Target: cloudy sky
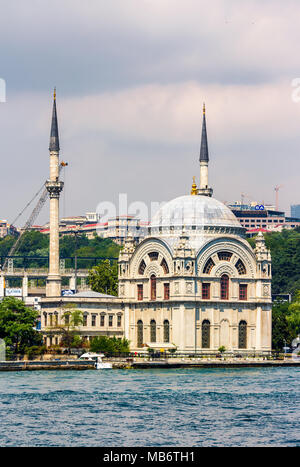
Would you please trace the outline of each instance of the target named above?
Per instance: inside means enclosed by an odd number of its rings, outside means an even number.
[[[180,195],[189,193],[193,175],[199,178],[198,156],[200,143],[202,102],[206,101],[210,159],[210,183],[217,199],[228,202],[241,199],[241,193],[261,203],[275,203],[274,186],[280,185],[280,207],[289,213],[290,204],[300,203],[300,94],[294,86],[300,86],[299,24],[300,0],[213,0],[58,0],[0,0],[1,23],[0,34],[0,77],[6,81],[7,101],[0,104],[1,203],[0,217],[12,221],[48,177],[48,150],[53,87],[57,86],[57,97],[62,159],[70,163],[65,175],[66,186],[61,205],[61,215],[79,215],[95,210],[100,201],[117,201],[119,193],[128,193],[128,201],[166,201]],[[46,207],[36,223],[46,222],[48,215]]]

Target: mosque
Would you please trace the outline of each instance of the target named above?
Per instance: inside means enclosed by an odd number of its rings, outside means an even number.
[[[257,236],[254,250],[245,238],[245,231],[229,208],[212,197],[213,191],[208,182],[209,153],[208,149],[205,108],[204,106],[200,152],[200,187],[196,187],[195,178],[190,194],[180,196],[163,205],[152,218],[148,236],[137,244],[130,235],[119,255],[119,290],[118,297],[92,292],[82,292],[69,297],[61,297],[61,279],[59,273],[59,235],[58,230],[59,196],[63,186],[58,174],[59,156],[59,143],[56,102],[54,97],[50,147],[50,179],[47,183],[50,199],[50,255],[46,297],[42,299],[42,328],[47,346],[59,343],[59,338],[51,328],[52,324],[61,322],[63,309],[66,303],[72,303],[83,312],[84,322],[79,331],[82,337],[89,340],[98,335],[124,337],[129,340],[131,350],[141,352],[149,348],[161,350],[176,349],[181,352],[216,352],[222,345],[228,350],[240,353],[249,351],[266,352],[271,351],[271,257],[261,232]]]

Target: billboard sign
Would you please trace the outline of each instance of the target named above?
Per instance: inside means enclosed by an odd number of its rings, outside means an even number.
[[[22,288],[6,288],[5,291],[5,296],[22,297]]]

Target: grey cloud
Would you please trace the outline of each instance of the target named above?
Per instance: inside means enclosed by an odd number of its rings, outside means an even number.
[[[300,202],[298,177],[300,106],[291,102],[291,80],[300,75],[296,46],[300,38],[298,23],[300,6],[298,1],[272,1],[232,0],[208,2],[199,0],[174,1],[116,0],[108,2],[103,0],[4,1],[0,1],[1,22],[0,37],[1,48],[0,77],[7,81],[7,104],[0,104],[0,146],[2,170],[2,197],[1,216],[11,221],[48,175],[48,148],[51,108],[51,89],[57,85],[62,155],[70,164],[66,173],[66,187],[61,209],[63,214],[79,214],[96,208],[98,201],[115,199],[118,192],[127,192],[131,200],[166,200],[189,191],[192,177],[198,174],[198,158],[202,101],[206,99],[208,108],[208,132],[211,157],[210,179],[217,197],[222,200],[238,199],[242,190],[261,201],[272,201],[274,185],[279,183],[284,185],[280,193],[281,206],[287,209],[290,203]],[[39,221],[47,221],[48,213],[45,209]]]

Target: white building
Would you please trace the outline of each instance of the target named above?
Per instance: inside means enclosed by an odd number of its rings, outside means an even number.
[[[174,348],[189,353],[196,351],[214,352],[223,346],[228,350],[240,353],[246,351],[271,351],[271,258],[261,233],[257,237],[254,251],[244,237],[245,231],[229,208],[212,197],[212,190],[208,184],[208,150],[205,115],[204,109],[200,158],[200,189],[193,184],[191,194],[179,197],[165,204],[153,217],[148,236],[138,243],[129,235],[119,256],[119,297],[111,297],[93,293],[77,294],[71,298],[53,297],[42,299],[42,328],[49,333],[49,315],[55,315],[58,323],[64,306],[71,301],[84,312],[85,324],[79,332],[88,339],[100,334],[125,336],[130,342],[131,349],[137,352],[147,348],[167,349]]]

